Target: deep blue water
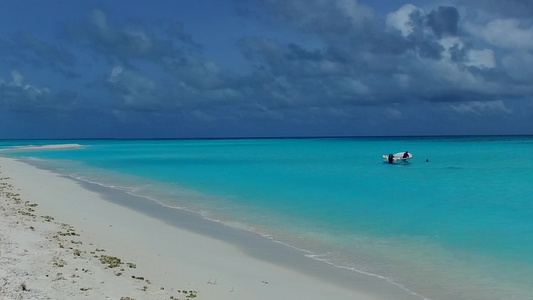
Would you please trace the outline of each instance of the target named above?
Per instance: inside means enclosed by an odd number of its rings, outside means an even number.
[[[2,141],[0,147],[31,144],[74,143],[85,145],[85,149],[73,150],[22,152],[8,154],[12,156],[46,159],[43,163],[73,177],[117,188],[155,200],[164,205],[198,211],[207,218],[259,233],[306,251],[302,253],[338,266],[383,277],[415,293],[431,299],[533,299],[533,141],[533,137],[412,137],[406,138],[251,139],[229,140],[93,140],[71,141]],[[415,155],[408,164],[383,164],[381,155],[407,150]]]

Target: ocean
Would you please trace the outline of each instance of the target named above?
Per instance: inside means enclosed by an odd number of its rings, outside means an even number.
[[[82,149],[14,152],[2,155],[20,158],[30,163],[76,179],[116,189],[157,202],[169,209],[179,208],[198,213],[205,218],[257,233],[302,251],[302,255],[342,268],[381,278],[425,299],[481,300],[500,299],[533,300],[533,136],[474,136],[470,137],[383,137],[349,138],[172,140],[72,140],[0,141],[1,148],[23,145],[39,145],[77,143],[86,146]],[[390,165],[382,161],[382,155],[406,151],[414,156],[408,163]]]

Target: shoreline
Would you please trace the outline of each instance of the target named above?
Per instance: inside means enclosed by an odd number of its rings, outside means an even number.
[[[1,157],[0,162],[2,177],[9,177],[10,184],[19,189],[21,200],[39,204],[35,209],[41,214],[53,216],[57,223],[69,224],[79,233],[83,243],[105,248],[106,252],[113,253],[123,260],[135,263],[137,275],[130,276],[149,278],[151,294],[138,287],[139,280],[118,276],[112,272],[106,279],[110,281],[123,280],[132,292],[140,292],[141,296],[133,299],[158,299],[166,293],[165,297],[186,297],[176,291],[197,291],[197,299],[322,299],[326,298],[345,299],[421,299],[384,280],[337,268],[304,256],[301,252],[258,235],[206,220],[193,213],[165,207],[152,201],[100,186],[67,178],[13,159]],[[89,293],[97,289],[84,291]]]

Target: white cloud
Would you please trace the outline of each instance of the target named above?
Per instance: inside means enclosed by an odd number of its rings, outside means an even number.
[[[113,68],[110,75],[108,79],[108,81],[112,82],[117,80],[118,79],[117,77],[123,72],[123,68],[121,66],[117,66]]]
[[[533,49],[533,26],[526,28],[521,28],[519,20],[509,19],[497,19],[490,22],[484,27],[472,24],[468,24],[464,27],[472,34],[481,37],[489,43],[495,46],[512,49]]]
[[[17,71],[15,70],[11,73],[13,81],[11,82],[16,86],[22,86],[22,84],[23,76]]]
[[[365,84],[358,80],[351,78],[346,78],[339,80],[336,85],[337,85],[339,91],[349,97],[355,97],[369,94],[370,90]]]
[[[437,61],[428,59],[424,59],[424,68],[427,72],[423,74],[429,76],[425,79],[432,79],[433,83],[436,83],[442,86],[441,92],[453,87],[454,88],[470,90],[476,89],[482,87],[483,83],[480,78],[477,77],[452,61],[448,60],[441,60]],[[440,92],[434,91],[438,94]]]
[[[400,88],[404,89],[408,89],[411,85],[412,83],[412,79],[410,75],[408,74],[407,74],[398,73],[393,75],[394,82],[396,82]]]
[[[501,62],[503,66],[509,75],[516,79],[520,80],[524,80],[530,82],[533,77],[533,54],[526,52],[522,51],[518,51],[510,54],[502,58]]]
[[[412,22],[410,17],[412,13],[417,12],[421,12],[419,13],[426,14],[423,10],[411,4],[406,4],[396,11],[388,14],[386,19],[386,23],[388,27],[396,29],[400,31],[405,38],[412,33],[414,29],[414,26]]]
[[[443,57],[447,59],[451,59],[451,50],[454,48],[463,49],[465,45],[464,44],[458,37],[446,37],[440,40],[439,39],[439,44],[442,45],[445,50],[444,52],[443,50]]]
[[[150,108],[159,101],[155,95],[157,86],[153,80],[134,72],[124,70],[121,66],[116,66],[111,70],[110,75],[107,80],[111,85],[113,92],[119,95],[125,105],[138,108]]]
[[[484,49],[480,50],[470,49],[466,50],[466,54],[465,61],[462,63],[466,66],[471,67],[476,67],[480,69],[491,69],[496,67],[496,63],[494,53],[491,49]],[[443,59],[450,61],[452,58],[452,52],[458,50],[465,50],[465,43],[458,37],[446,37],[439,40],[439,44],[444,47],[443,55]]]
[[[385,110],[385,114],[389,119],[400,120],[405,118],[404,114],[399,110],[395,108],[388,108]]]
[[[108,40],[113,38],[113,33],[111,29],[109,27],[107,23],[107,17],[105,13],[100,10],[96,10],[92,12],[91,18],[92,24],[97,28],[102,37],[103,38]]]
[[[468,62],[467,60],[464,65],[476,67],[482,69],[488,69],[495,68],[496,64],[493,51],[489,49],[485,49],[483,50],[470,50],[467,52],[467,56]]]
[[[33,99],[40,95],[45,94],[50,92],[49,88],[43,87],[45,88],[39,88],[30,84],[24,83],[24,78],[22,74],[17,70],[13,70],[11,73],[11,81],[7,82],[4,80],[0,79],[0,86],[16,87],[28,97]]]
[[[52,93],[50,89],[46,87],[40,87],[27,83],[23,75],[17,70],[11,71],[11,80],[0,79],[0,107],[9,111],[15,111],[29,113],[41,113],[44,111],[66,112],[72,110],[77,101],[77,94],[73,92],[65,90],[56,93]],[[56,117],[59,115],[51,114]]]
[[[337,5],[344,13],[350,17],[352,23],[357,24],[361,23],[363,20],[372,18],[373,14],[372,15],[372,10],[365,6],[360,4],[355,0],[338,0]]]
[[[324,60],[320,62],[319,69],[322,74],[338,74],[342,72],[344,66],[336,62],[329,60]]]
[[[467,102],[455,105],[451,105],[451,108],[455,111],[461,113],[468,113],[475,114],[479,115],[490,111],[497,112],[503,112],[508,114],[512,114],[512,110],[506,107],[503,101],[491,101],[487,102],[475,101]]]
[[[125,37],[126,36],[131,40],[135,41],[136,49],[140,54],[143,54],[148,53],[152,50],[154,45],[153,44],[152,38],[143,30],[136,29],[130,28],[128,28],[124,30]]]

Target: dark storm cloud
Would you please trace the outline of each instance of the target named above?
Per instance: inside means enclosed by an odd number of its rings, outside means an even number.
[[[58,46],[50,44],[39,39],[33,35],[28,33],[19,33],[9,40],[0,40],[0,53],[2,53],[2,60],[7,63],[15,67],[26,64],[36,68],[43,69],[48,68],[53,71],[62,74],[68,78],[78,78],[79,74],[74,71],[75,63],[75,58],[73,54],[66,50]]]
[[[417,51],[424,57],[439,59],[443,49],[438,43],[438,39],[445,35],[456,35],[458,31],[458,13],[456,9],[451,7],[442,7],[428,15],[415,12],[411,15],[411,22],[416,29],[408,39],[386,31],[383,22],[375,18],[371,9],[354,1],[286,1],[266,0],[261,3],[266,10],[273,12],[269,15],[273,23],[283,22],[292,25],[295,29],[314,34],[323,41],[327,52],[337,54],[339,58],[357,61],[361,53],[366,53],[392,55],[402,55],[410,51]],[[426,31],[429,27],[435,34],[429,36]]]
[[[76,108],[77,104],[77,93],[71,91],[65,90],[54,92],[45,87],[39,87],[33,86],[25,82],[21,74],[15,71],[12,74],[12,80],[8,81],[0,80],[0,106],[3,110],[24,113],[36,113],[40,114],[53,113],[51,114],[68,112]]]
[[[437,38],[432,34],[428,34],[427,29],[431,28],[430,21],[427,15],[422,13],[417,10],[409,15],[410,22],[413,27],[413,31],[405,39],[408,45],[405,49],[405,51],[415,51],[422,57],[430,58],[435,59],[440,59],[442,56],[443,48],[438,42]],[[434,32],[434,28],[432,31]]]
[[[154,28],[140,24],[124,26],[110,24],[104,11],[96,10],[92,14],[88,22],[69,27],[67,31],[70,39],[74,41],[82,41],[94,54],[107,57],[112,64],[124,64],[130,69],[136,67],[135,60],[149,62],[162,68],[185,84],[194,88],[205,89],[215,89],[225,86],[229,78],[221,72],[217,64],[201,57],[201,46],[194,41],[192,36],[186,32],[182,23],[174,22],[169,25],[166,35],[157,35]]]
[[[157,33],[154,27],[138,22],[119,24],[111,22],[104,11],[95,10],[86,22],[68,26],[68,35],[71,42],[80,42],[95,55],[106,58],[109,63],[109,74],[100,80],[102,87],[112,95],[112,108],[117,111],[152,112],[188,112],[206,120],[212,119],[254,117],[279,118],[296,110],[310,113],[317,110],[330,114],[360,106],[376,106],[414,101],[438,102],[489,101],[503,97],[515,97],[516,86],[500,72],[479,67],[479,61],[472,61],[473,51],[467,43],[459,43],[446,48],[441,39],[452,37],[463,38],[458,10],[454,7],[440,7],[428,12],[418,9],[405,16],[406,24],[412,29],[405,35],[386,26],[383,21],[376,18],[370,8],[353,1],[296,0],[292,1],[266,0],[260,1],[239,2],[239,8],[249,16],[262,11],[262,21],[275,27],[281,26],[316,37],[321,43],[312,45],[296,40],[284,44],[275,38],[255,37],[243,37],[238,44],[250,70],[247,74],[231,71],[204,57],[201,46],[179,21],[170,24],[164,34]],[[151,63],[165,72],[165,76],[150,77],[138,62]]]
[[[336,107],[341,110],[360,105],[364,106],[395,102],[400,103],[417,99],[424,101],[452,101],[470,95],[477,99],[487,96],[484,92],[476,96],[475,92],[483,90],[484,70],[472,75],[466,63],[468,48],[449,48],[450,61],[444,61],[445,48],[440,42],[440,38],[459,35],[460,31],[458,11],[452,7],[441,7],[427,13],[415,11],[408,16],[413,31],[407,36],[386,29],[382,21],[375,19],[370,8],[347,1],[286,1],[266,0],[260,5],[271,12],[272,23],[279,22],[292,25],[295,30],[313,34],[321,40],[322,45],[310,47],[296,41],[284,44],[274,39],[260,37],[244,37],[238,44],[250,67],[250,74],[240,74],[223,68],[218,64],[203,57],[200,46],[178,21],[167,35],[156,34],[150,26],[112,24],[103,11],[94,11],[88,22],[69,27],[71,41],[80,41],[95,54],[105,57],[111,62],[110,70],[118,64],[124,64],[121,72],[101,81],[106,90],[115,97],[115,108],[136,111],[180,110],[201,111],[204,117],[216,118],[240,115],[280,116],[292,109],[307,111]],[[152,62],[166,72],[167,78],[153,79],[143,73],[142,67],[136,65],[136,61]],[[449,79],[454,77],[471,79],[471,86]]]
[[[387,33],[382,26],[360,23],[367,18],[358,14],[348,15],[340,6],[336,6],[339,2],[306,1],[306,5],[299,1],[292,3],[277,3],[273,6],[273,1],[266,1],[267,5],[275,7],[282,15],[292,15],[298,28],[305,27],[305,31],[313,31],[325,41],[323,49],[309,49],[295,43],[284,45],[272,40],[257,38],[243,39],[241,43],[244,55],[254,64],[258,64],[274,76],[282,78],[285,85],[305,91],[314,91],[306,97],[309,104],[309,99],[321,98],[325,106],[340,101],[345,102],[347,98],[353,103],[368,103],[370,98],[380,98],[369,95],[371,85],[376,87],[376,82],[380,82],[384,85],[391,85],[395,83],[382,81],[395,69],[399,59],[411,49],[426,57],[439,58],[442,47],[431,40],[427,40],[423,34],[414,34],[406,39],[394,34]],[[344,28],[340,31],[354,29],[344,39],[332,38],[335,33],[334,28]],[[324,12],[325,17],[321,18],[308,12],[314,10]],[[280,83],[275,85],[281,93]],[[315,26],[318,21],[321,26]]]
[[[483,107],[509,113],[504,104],[488,105],[493,101],[504,99],[521,99],[533,91],[525,82],[513,79],[498,63],[496,49],[490,49],[490,45],[473,46],[467,33],[462,30],[458,8],[442,6],[427,12],[417,8],[404,16],[406,28],[411,28],[403,34],[385,27],[381,20],[374,18],[365,6],[353,6],[351,11],[344,6],[347,1],[276,1],[266,0],[261,3],[271,12],[272,23],[284,22],[292,25],[294,29],[312,33],[322,41],[322,46],[308,46],[296,42],[285,44],[275,40],[258,37],[243,39],[240,44],[244,55],[257,70],[267,73],[262,84],[263,105],[273,110],[297,107],[302,111],[322,110],[326,116],[328,107],[346,111],[359,107],[388,105],[392,103],[406,104],[415,101],[431,103],[465,103],[464,107],[470,107],[468,103],[478,101],[487,105],[474,104],[476,108]]]
[[[165,57],[172,56],[174,52],[171,39],[161,39],[151,32],[138,24],[133,24],[118,28],[109,23],[107,16],[102,10],[95,10],[92,13],[88,22],[76,25],[71,25],[66,28],[66,35],[71,42],[80,42],[99,55],[104,55],[110,60],[114,62],[129,63],[131,59],[144,59],[152,61],[157,61]]]
[[[279,17],[294,24],[300,29],[321,34],[342,35],[350,35],[366,20],[372,17],[372,12],[370,8],[355,2],[343,1],[314,1],[296,0],[292,1],[272,0],[265,0],[264,3],[268,7]]]
[[[0,104],[2,113],[16,111],[17,115],[47,117],[49,124],[57,116],[67,116],[63,120],[81,119],[72,128],[95,130],[106,135],[136,134],[146,136],[194,136],[203,131],[203,136],[256,135],[385,134],[401,134],[440,126],[438,133],[445,133],[448,125],[459,119],[469,121],[472,115],[491,123],[485,117],[518,115],[518,103],[527,101],[533,93],[533,55],[530,41],[531,23],[526,19],[517,19],[530,5],[520,1],[507,2],[466,0],[449,6],[441,6],[436,2],[428,3],[429,9],[399,3],[396,11],[376,11],[356,0],[235,0],[242,19],[236,21],[234,16],[211,13],[196,20],[185,12],[174,17],[156,10],[148,12],[111,5],[109,12],[102,10],[87,12],[85,18],[70,18],[58,40],[34,35],[0,40],[1,60],[7,68],[0,77]],[[76,93],[68,92],[65,77],[49,76],[42,70],[55,71],[83,70],[83,76],[73,82],[84,88],[71,87]],[[11,70],[18,70],[13,79],[4,79]],[[160,20],[165,14],[173,20]],[[24,81],[21,74],[27,74],[29,79]],[[113,13],[125,11],[120,17]],[[90,110],[86,117],[81,113]],[[459,123],[454,128],[464,128]]]
[[[69,47],[78,49],[77,55],[98,64],[98,74],[92,84],[99,96],[83,97],[94,101],[93,109],[100,105],[100,116],[107,110],[118,119],[130,121],[154,119],[172,121],[173,116],[188,120],[196,119],[202,122],[250,120],[288,120],[302,123],[346,120],[365,118],[364,109],[387,110],[383,117],[402,118],[401,111],[390,107],[421,103],[453,104],[457,111],[465,112],[492,109],[509,113],[504,104],[489,105],[484,102],[523,97],[533,92],[529,73],[509,74],[502,66],[502,60],[510,69],[531,57],[526,54],[503,60],[499,51],[488,44],[479,43],[473,46],[471,32],[463,30],[461,15],[456,7],[438,7],[431,11],[410,7],[395,12],[395,22],[377,18],[369,7],[354,1],[332,0],[252,0],[238,1],[239,9],[246,22],[257,22],[256,16],[273,31],[282,28],[280,35],[257,31],[256,36],[241,36],[236,44],[243,58],[244,67],[237,71],[208,58],[204,48],[180,21],[153,24],[136,21],[118,21],[100,10],[93,11],[87,19],[66,26],[66,41]],[[35,86],[15,78],[11,81],[0,82],[1,105],[8,109],[22,111],[31,107],[42,110],[80,105],[78,95]],[[21,62],[61,71],[72,69],[76,63],[76,58],[60,47],[45,43],[31,36],[21,36],[9,41],[0,41],[4,61]],[[472,106],[468,103],[473,101],[481,102]]]
[[[244,55],[252,65],[255,65],[269,71],[272,76],[307,76],[318,76],[322,73],[318,66],[325,59],[320,51],[316,50],[306,50],[296,44],[283,45],[273,40],[264,38],[245,38],[240,41],[240,45]]]
[[[289,60],[293,60],[291,59],[298,60],[302,60],[319,61],[323,59],[323,55],[317,50],[310,51],[306,50],[295,44],[289,44],[288,46],[290,50],[286,55]]]
[[[458,26],[459,18],[459,14],[458,10],[454,7],[439,7],[438,9],[433,11],[429,13],[427,17],[429,26],[433,31],[437,37],[450,36],[456,36],[459,32]]]
[[[225,72],[219,65],[214,62],[210,61],[198,56],[185,53],[179,53],[162,61],[162,65],[168,73],[174,76],[187,85],[193,88],[204,90],[209,90],[228,87],[228,85],[232,85],[233,78],[229,71]]]
[[[232,104],[242,100],[241,92],[235,88],[243,81],[231,71],[222,69],[216,62],[203,58],[200,45],[195,42],[192,36],[186,32],[182,22],[173,22],[168,25],[167,29],[156,35],[156,28],[137,22],[133,25],[112,24],[104,11],[95,10],[87,22],[68,26],[68,38],[74,42],[81,41],[88,50],[98,57],[103,57],[109,64],[109,75],[99,79],[97,84],[113,95],[113,106],[115,110],[154,112],[160,111],[169,112],[200,109],[205,110]],[[163,75],[159,74],[154,78],[146,74],[144,69],[147,63],[164,71]]]
[[[201,45],[195,42],[193,39],[192,35],[186,32],[185,28],[183,23],[179,22],[174,22],[168,25],[167,24],[168,28],[167,31],[170,36],[174,37],[183,43],[197,48],[200,49]]]

